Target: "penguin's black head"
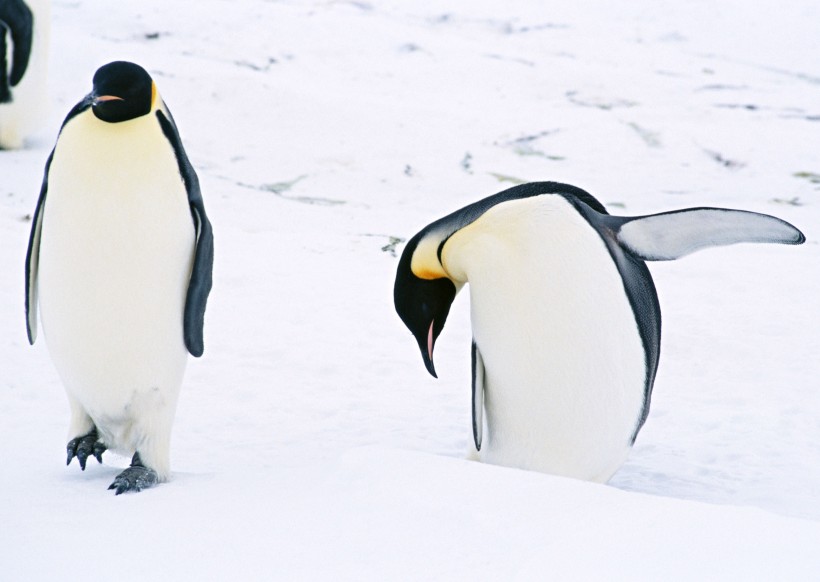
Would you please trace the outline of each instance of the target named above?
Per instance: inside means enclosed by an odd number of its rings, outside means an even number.
[[[417,340],[425,366],[430,374],[437,378],[433,362],[433,351],[436,340],[442,330],[457,291],[455,284],[449,278],[443,277],[428,279],[419,277],[412,271],[412,258],[421,237],[421,233],[407,243],[399,263],[394,288],[394,305],[399,316]]]
[[[105,122],[116,123],[131,120],[149,113],[152,108],[155,90],[153,82],[149,74],[141,67],[133,63],[122,61],[115,61],[99,68],[93,77],[93,89],[90,96],[92,100],[92,111],[97,118]]]

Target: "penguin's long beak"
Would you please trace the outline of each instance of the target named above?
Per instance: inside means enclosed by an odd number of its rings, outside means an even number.
[[[420,337],[419,339],[419,346],[421,350],[423,360],[426,368],[433,377],[437,378],[437,374],[436,374],[433,361],[434,337],[433,328],[434,330],[434,321],[432,321],[429,327],[425,343]]]

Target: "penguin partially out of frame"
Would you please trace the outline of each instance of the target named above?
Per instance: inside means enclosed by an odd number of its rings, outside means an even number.
[[[0,0],[0,149],[18,149],[22,147],[26,138],[40,125],[45,113],[47,101],[47,77],[50,22],[50,0]]]
[[[67,392],[71,411],[67,464],[76,456],[83,471],[90,455],[100,462],[106,448],[133,456],[131,466],[118,475],[109,488],[117,492],[139,491],[169,477],[171,429],[188,353],[198,358],[203,352],[204,313],[212,283],[213,233],[203,203],[198,178],[184,150],[174,121],[149,74],[137,64],[120,61],[99,68],[93,78],[93,91],[72,108],[64,122],[46,166],[41,192],[34,215],[26,262],[26,311],[29,342],[36,340],[38,302],[49,352]]]
[[[407,243],[398,265],[394,291],[395,309],[417,340],[426,369],[434,376],[433,351],[457,292],[469,281],[472,331],[472,409],[475,452],[481,461],[605,483],[625,460],[648,414],[660,349],[661,314],[655,288],[645,261],[675,259],[703,248],[745,242],[800,244],[806,239],[798,229],[778,218],[746,211],[714,208],[694,208],[637,217],[613,217],[591,194],[570,185],[548,182],[520,185],[467,206],[426,226]]]

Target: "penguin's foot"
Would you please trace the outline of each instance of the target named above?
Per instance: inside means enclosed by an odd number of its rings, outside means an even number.
[[[138,452],[133,455],[131,466],[118,475],[108,489],[115,490],[115,496],[131,490],[137,492],[155,485],[158,481],[158,476],[156,471],[143,465]]]
[[[76,456],[83,471],[85,470],[87,458],[92,455],[97,459],[99,463],[102,463],[102,453],[108,450],[106,446],[99,438],[96,426],[87,434],[73,439],[67,443],[67,465],[70,465],[72,459]]]

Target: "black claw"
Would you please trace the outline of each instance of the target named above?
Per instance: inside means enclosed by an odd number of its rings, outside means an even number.
[[[93,451],[93,455],[98,461],[98,463],[102,464],[102,454],[107,448],[101,441],[97,441],[94,445]]]
[[[109,486],[109,490],[115,489],[115,495],[119,495],[125,492],[130,491],[139,492],[156,484],[158,480],[158,475],[154,470],[144,466],[142,463],[138,453],[135,453],[131,466],[116,476],[114,482]]]
[[[66,464],[69,465],[73,457],[77,456],[81,469],[84,471],[86,467],[87,458],[92,455],[102,464],[102,454],[107,448],[103,442],[99,440],[99,438],[96,427],[86,434],[72,439],[67,445],[67,460]]]
[[[78,448],[77,455],[78,460],[82,471],[84,471],[86,467],[87,458],[89,453],[84,449]]]

